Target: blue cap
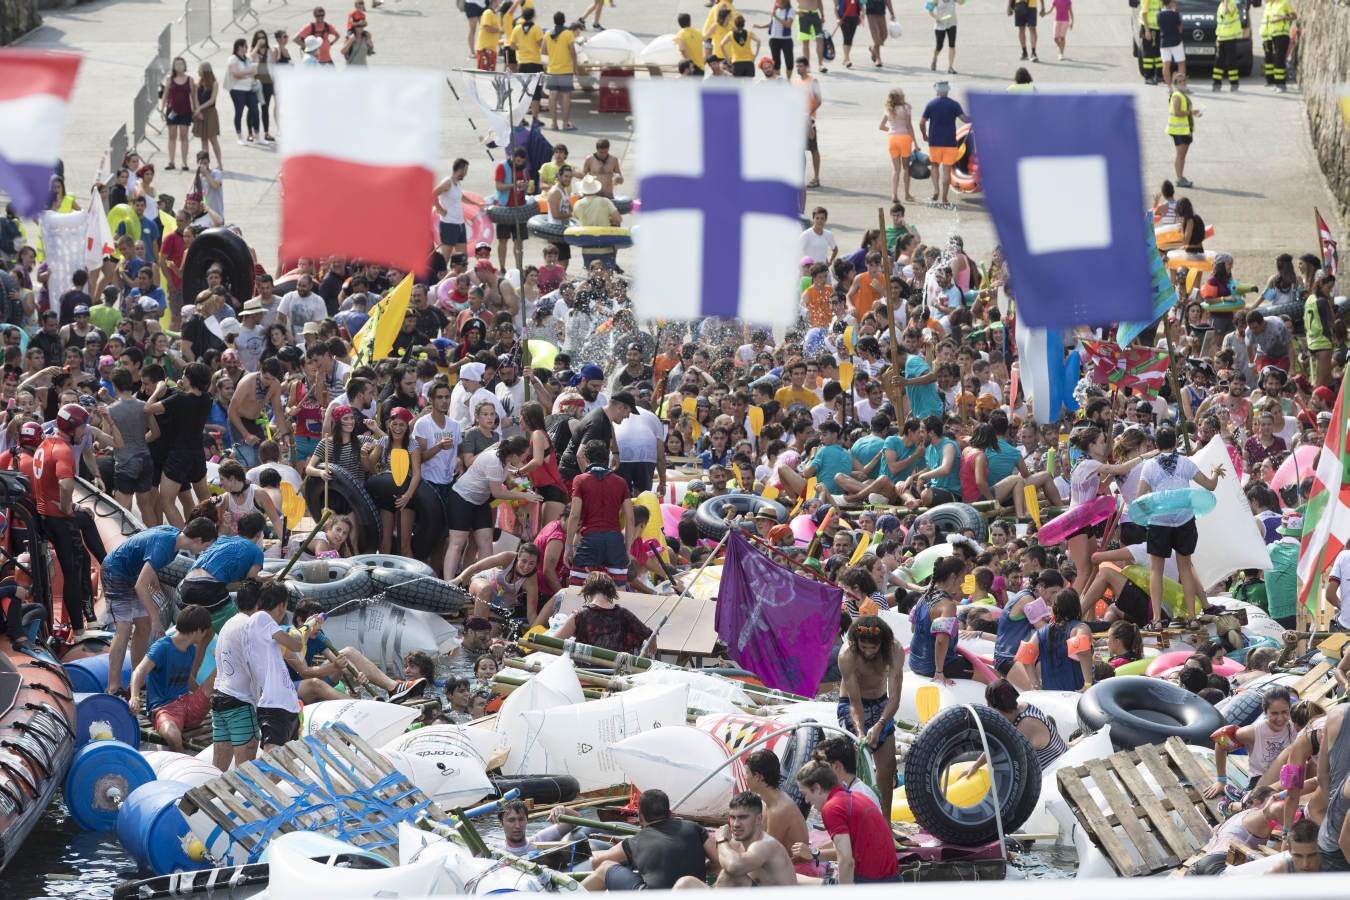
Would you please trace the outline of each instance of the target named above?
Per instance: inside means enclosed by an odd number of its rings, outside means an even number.
[[[591,363],[583,366],[579,372],[581,380],[603,380],[605,376],[603,369],[598,365]]]

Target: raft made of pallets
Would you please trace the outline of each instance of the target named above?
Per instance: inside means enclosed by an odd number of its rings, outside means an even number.
[[[1325,704],[1330,698],[1331,693],[1336,689],[1337,684],[1332,674],[1334,663],[1323,661],[1315,665],[1296,682],[1289,690],[1300,700],[1307,700]]]
[[[1212,779],[1184,742],[1173,736],[1164,743],[1120,751],[1078,767],[1061,769],[1057,774],[1061,794],[1092,841],[1103,851],[1113,867],[1121,877],[1147,876],[1171,871],[1192,857],[1209,841],[1214,827],[1224,819],[1217,802],[1202,795]],[[1157,786],[1151,785],[1139,768],[1141,764]]]
[[[398,823],[444,818],[438,806],[355,733],[343,726],[331,726],[263,753],[256,759],[188,791],[178,806],[194,834],[201,840],[218,866],[256,862],[276,834],[304,830],[321,832],[382,856],[392,865],[398,864]]]

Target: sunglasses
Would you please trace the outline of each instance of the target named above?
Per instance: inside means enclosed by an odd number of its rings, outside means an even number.
[[[857,635],[861,638],[880,638],[881,634],[881,627],[872,625],[864,625],[857,628]]]

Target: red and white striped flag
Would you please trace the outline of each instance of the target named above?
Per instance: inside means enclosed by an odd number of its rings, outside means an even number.
[[[1300,605],[1314,616],[1319,604],[1320,584],[1323,575],[1337,555],[1350,544],[1350,486],[1345,485],[1346,474],[1350,469],[1350,459],[1345,455],[1350,447],[1350,418],[1350,404],[1347,400],[1347,389],[1350,379],[1343,379],[1333,412],[1325,443],[1319,455],[1310,496],[1304,517],[1305,527],[1302,539],[1297,570]]]
[[[278,91],[287,97],[289,115],[280,142],[282,193],[282,246],[285,257],[339,255],[397,266],[406,271],[422,271],[433,243],[427,217],[441,135],[441,74],[424,70],[290,66],[278,73]]]
[[[1326,274],[1336,275],[1338,271],[1338,262],[1337,243],[1334,239],[1330,228],[1321,216],[1319,211],[1315,208],[1315,217],[1321,256],[1323,263],[1323,268]]]

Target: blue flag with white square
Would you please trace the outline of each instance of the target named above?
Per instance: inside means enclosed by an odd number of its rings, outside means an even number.
[[[986,203],[1005,254],[1016,291],[1018,319],[1024,324],[1044,328],[1105,325],[1125,320],[1148,320],[1153,308],[1147,247],[1139,240],[1138,217],[1144,203],[1137,124],[1131,95],[1019,94],[972,92],[968,101],[977,137],[980,174]]]
[[[710,316],[735,317],[761,323],[791,325],[798,317],[799,201],[803,184],[807,101],[803,91],[789,84],[765,84],[737,79],[720,84],[679,79],[637,81],[632,88],[638,188],[642,209],[634,240],[637,264],[634,304],[637,317],[692,320]]]

